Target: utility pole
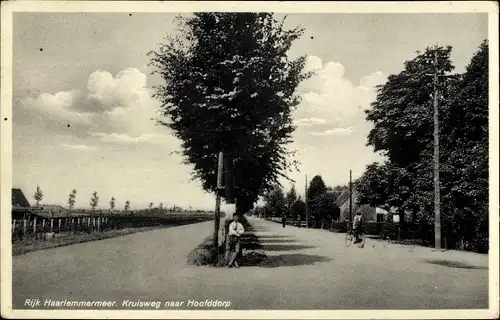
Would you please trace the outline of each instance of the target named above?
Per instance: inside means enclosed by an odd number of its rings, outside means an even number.
[[[350,170],[349,190],[349,221],[351,224],[352,220],[352,170]]]
[[[306,228],[310,227],[309,226],[309,219],[308,204],[307,191],[308,187],[307,174],[305,174],[305,204],[306,222]]]
[[[223,163],[224,159],[223,152],[220,152],[218,156],[217,182],[216,201],[215,211],[214,224],[214,229],[213,242],[214,254],[216,258],[218,254],[218,235],[220,227],[220,214],[221,196],[220,194],[223,189]]]
[[[438,84],[438,56],[437,47],[435,47],[434,56],[434,92],[433,96],[434,100],[434,199],[435,221],[435,249],[441,249],[441,226],[440,203],[440,190],[439,167],[439,127]]]
[[[434,48],[432,65],[433,64],[433,74],[425,74],[433,77],[433,109],[434,131],[433,133],[434,137],[434,154],[433,158],[434,170],[434,200],[435,222],[435,249],[441,249],[441,217],[440,206],[441,208],[440,199],[440,179],[439,175],[440,167],[439,154],[440,156],[439,147],[439,77],[447,78],[448,77],[454,77],[449,75],[440,74],[440,69],[438,63],[438,54],[440,50],[437,45]]]

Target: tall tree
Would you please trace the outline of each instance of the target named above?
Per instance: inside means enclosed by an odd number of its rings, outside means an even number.
[[[297,193],[294,185],[292,185],[291,189],[287,192],[286,197],[286,204],[287,208],[290,208],[292,205],[297,199]]]
[[[435,50],[438,54],[438,62],[440,73],[450,72],[454,68],[450,59],[451,47],[438,47],[437,51],[433,48],[427,48],[424,53],[417,52],[417,56],[413,59],[405,62],[405,69],[398,74],[389,76],[387,82],[383,85],[379,86],[376,101],[372,103],[372,108],[366,111],[366,117],[368,121],[373,122],[374,127],[370,132],[368,138],[368,144],[374,147],[375,151],[382,151],[394,165],[401,167],[409,166],[419,161],[428,151],[432,152],[433,130],[433,110],[432,106],[433,80],[429,75],[435,71],[432,62]],[[432,165],[432,155],[428,164]]]
[[[268,213],[268,215],[275,216],[280,216],[286,213],[286,200],[283,191],[279,185],[275,185],[272,190],[264,195],[265,206]]]
[[[317,175],[312,178],[312,179],[309,184],[309,186],[307,190],[307,197],[308,201],[312,201],[320,195],[324,194],[326,191],[326,186],[321,176]]]
[[[74,189],[70,192],[68,199],[68,206],[69,210],[72,210],[74,207],[76,199],[76,195],[77,191],[78,190]],[[68,213],[69,215],[69,212]]]
[[[109,203],[110,207],[110,212],[114,212],[115,205],[116,203],[116,199],[113,197],[112,196]]]
[[[311,210],[312,215],[315,219],[319,220],[328,219],[328,220],[332,219],[338,219],[339,215],[340,215],[340,211],[335,202],[336,199],[333,193],[325,192],[325,193],[318,195],[313,203]]]
[[[151,202],[149,204],[149,211],[151,211],[154,204],[155,203]]]
[[[180,35],[168,38],[157,50],[149,53],[155,72],[161,75],[166,84],[155,87],[156,96],[162,103],[162,114],[157,123],[169,127],[182,142],[182,153],[186,162],[194,165],[193,178],[200,180],[205,190],[216,192],[217,156],[221,150],[234,161],[236,211],[240,213],[248,211],[260,195],[269,190],[279,177],[287,177],[286,170],[296,167],[296,162],[288,157],[294,153],[286,148],[292,140],[293,125],[291,113],[300,100],[295,91],[299,83],[311,75],[302,73],[306,57],[290,60],[287,54],[293,42],[302,35],[303,29],[284,30],[284,21],[275,20],[272,13],[196,13],[191,16],[178,18]]]
[[[442,130],[444,134],[442,146],[443,162],[443,181],[442,185],[443,195],[442,199],[444,210],[442,225],[449,230],[450,237],[449,241],[459,241],[463,239],[473,245],[476,250],[485,252],[488,248],[489,180],[489,128],[488,124],[489,106],[489,67],[488,42],[484,41],[472,58],[463,75],[453,88],[444,107]]]
[[[305,202],[299,199],[293,203],[290,210],[292,218],[300,217],[300,219],[303,219],[305,215],[305,212],[306,206]]]
[[[438,63],[440,76],[454,69],[450,59],[451,47],[428,48],[423,52],[417,52],[417,56],[413,59],[405,62],[405,69],[398,74],[389,76],[387,82],[379,87],[376,101],[372,103],[372,108],[366,111],[366,118],[375,125],[368,135],[368,144],[374,147],[375,151],[380,151],[387,156],[388,162],[383,166],[374,166],[368,167],[367,174],[363,178],[364,182],[359,184],[358,188],[364,188],[364,195],[373,198],[367,202],[373,203],[377,202],[386,206],[396,206],[402,212],[407,209],[425,211],[432,204],[433,176],[433,110],[432,106],[433,78],[428,76],[434,72],[433,58],[436,51],[438,55]],[[448,97],[449,87],[454,80],[442,77],[441,94],[444,98]],[[374,186],[373,192],[365,188],[370,185]],[[372,201],[375,194],[382,198]],[[380,188],[385,182],[385,188]]]
[[[41,186],[37,186],[36,191],[34,194],[34,198],[36,201],[36,206],[38,207],[40,202],[42,201],[43,197],[43,193],[40,187]]]
[[[388,161],[382,165],[373,164],[369,166],[357,185],[361,200],[367,203],[410,209],[418,213],[418,219],[433,222],[433,118],[431,105],[433,89],[432,77],[427,76],[433,73],[434,67],[430,62],[435,50],[429,48],[424,52],[405,64],[405,70],[396,75],[390,76],[386,84],[379,87],[377,99],[367,113],[367,119],[375,124],[368,137],[368,144],[387,155]],[[487,250],[488,228],[488,74],[488,43],[484,42],[472,59],[464,74],[447,77],[439,77],[440,139],[440,167],[442,227],[443,236],[448,240],[448,246],[462,239],[473,243],[477,250]],[[438,49],[438,64],[441,75],[454,69],[449,58],[451,47]]]
[[[94,212],[96,207],[98,206],[99,198],[97,194],[97,191],[94,191],[92,194],[90,202],[90,207],[91,205],[92,212]]]
[[[130,201],[128,200],[126,200],[124,208],[124,211],[127,212],[130,210]]]

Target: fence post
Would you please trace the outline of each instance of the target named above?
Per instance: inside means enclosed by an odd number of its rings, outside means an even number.
[[[50,232],[53,232],[53,225],[54,219],[50,219]]]
[[[24,236],[27,232],[27,219],[23,219],[23,234]]]
[[[43,219],[42,222],[42,232],[46,231],[45,230],[45,220],[47,219]]]
[[[36,237],[36,229],[37,221],[37,217],[35,217],[34,220],[33,228],[33,232],[35,235]]]
[[[61,218],[59,218],[58,221],[58,233],[62,232],[61,231]]]
[[[73,232],[76,232],[75,220],[73,217],[71,220],[71,228]]]
[[[98,218],[97,219],[97,229],[99,233],[101,231],[100,227],[100,223],[101,219],[100,217]]]

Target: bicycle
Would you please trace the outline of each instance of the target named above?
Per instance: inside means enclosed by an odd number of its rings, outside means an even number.
[[[349,247],[352,243],[353,245],[355,237],[353,231],[352,226],[349,225],[347,232],[346,230],[345,241],[346,247]],[[365,243],[365,237],[363,233],[361,231],[358,235],[358,236],[361,241],[355,244],[359,247],[357,248],[363,248]]]

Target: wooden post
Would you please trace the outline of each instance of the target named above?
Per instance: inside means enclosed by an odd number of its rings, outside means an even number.
[[[434,65],[435,69],[434,74],[434,198],[435,220],[435,249],[441,249],[441,229],[440,206],[440,191],[439,168],[439,119],[438,96],[438,57],[437,46],[434,52]]]
[[[42,232],[46,231],[45,230],[45,219],[43,219],[42,222]]]
[[[213,247],[215,258],[218,254],[218,238],[220,226],[220,206],[221,202],[220,193],[223,187],[222,185],[223,173],[223,165],[224,157],[223,152],[219,152],[218,158],[217,179],[216,202],[215,211],[214,224]]]
[[[97,229],[99,233],[100,231],[100,224],[101,218],[99,218],[101,217],[97,218]]]
[[[305,174],[305,205],[306,223],[306,228],[310,227],[309,226],[309,219],[308,202],[307,191],[308,187],[307,174]],[[300,222],[299,220],[299,224],[300,226]]]
[[[50,219],[50,232],[53,232],[53,225],[54,219]]]
[[[61,230],[61,220],[59,217],[58,222],[58,231],[60,234]]]
[[[24,236],[27,232],[27,219],[24,219],[23,222],[23,234]]]
[[[352,170],[350,170],[349,194],[349,223],[353,222],[352,221]]]

